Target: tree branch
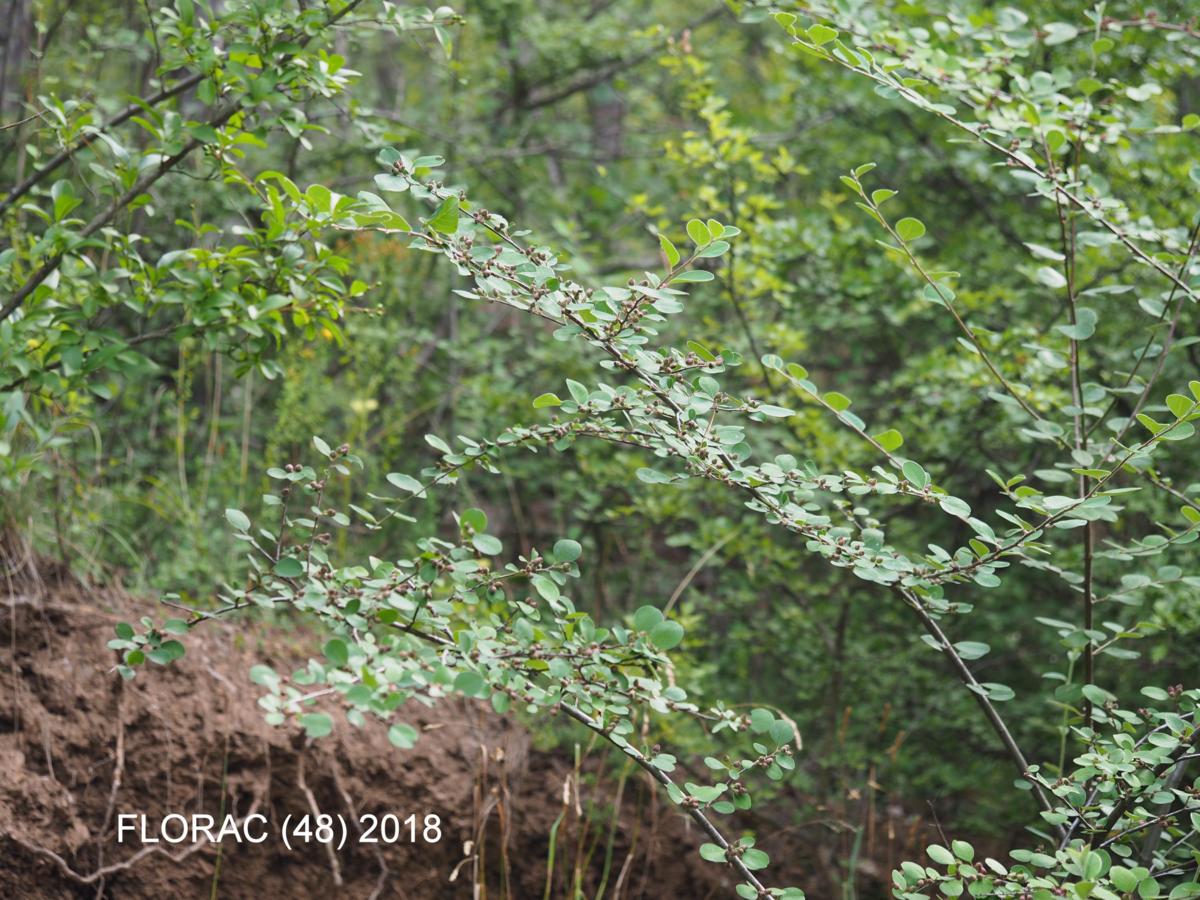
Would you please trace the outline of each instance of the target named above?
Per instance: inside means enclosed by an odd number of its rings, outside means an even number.
[[[78,140],[64,148],[13,188],[0,204],[1,216],[34,187],[54,172],[81,150],[91,145],[103,134],[123,124],[139,113],[181,94],[197,84],[205,77],[204,73],[196,72],[169,88],[165,88],[128,106],[111,119],[91,130]]]
[[[1029,779],[1029,764],[1006,724],[983,688],[935,620],[916,596],[904,588],[896,589],[915,612],[925,629],[936,642],[943,653],[950,661],[961,681],[972,693],[1022,776]],[[1030,779],[1036,801],[1044,811],[1052,813],[1055,809],[1040,786]],[[1054,827],[1061,838],[1065,832],[1060,825]]]

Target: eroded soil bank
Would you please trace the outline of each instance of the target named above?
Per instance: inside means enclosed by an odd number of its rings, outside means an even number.
[[[334,735],[310,746],[299,733],[264,724],[247,672],[259,660],[286,666],[312,653],[312,639],[302,631],[220,623],[194,632],[185,658],[167,669],[151,667],[126,684],[112,671],[114,656],[105,646],[115,622],[153,612],[154,603],[110,590],[96,591],[43,567],[0,589],[0,896],[19,898],[380,898],[541,898],[546,895],[550,834],[559,821],[549,897],[572,896],[576,878],[592,897],[603,880],[606,897],[641,898],[732,896],[731,883],[719,867],[695,864],[700,837],[684,818],[654,799],[641,778],[593,754],[578,769],[570,754],[537,751],[524,728],[493,715],[478,704],[452,701],[407,716],[423,732],[413,751],[393,749],[380,727],[354,731],[343,723]],[[145,814],[153,832],[164,815],[263,816],[276,830],[288,815],[303,816],[314,808],[360,822],[365,814],[438,815],[442,837],[435,842],[361,844],[353,833],[340,854],[315,843],[288,851],[276,833],[262,841],[144,846],[133,832],[116,842],[121,814]]]

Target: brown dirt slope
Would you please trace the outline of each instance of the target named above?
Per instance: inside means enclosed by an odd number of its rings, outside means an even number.
[[[607,872],[606,897],[636,898],[732,896],[731,883],[718,867],[694,865],[699,837],[680,816],[653,800],[636,772],[627,779],[594,757],[583,766],[582,789],[569,758],[532,749],[527,731],[474,705],[448,701],[432,711],[416,706],[407,718],[423,730],[415,750],[391,748],[381,727],[355,731],[341,721],[334,735],[309,747],[297,732],[264,724],[247,671],[256,661],[290,664],[311,654],[313,640],[302,631],[220,623],[189,635],[187,656],[169,668],[151,667],[126,684],[112,671],[114,655],[104,647],[117,621],[153,612],[153,604],[112,591],[97,591],[44,572],[0,593],[0,897],[29,898],[369,898],[543,898],[550,832],[561,813],[552,897],[569,896],[575,868],[590,897]],[[275,829],[288,814],[303,815],[314,807],[351,818],[365,813],[438,814],[443,838],[434,844],[359,845],[352,836],[340,853],[316,844],[288,851],[275,833],[263,843],[148,845],[115,841],[118,814],[145,813],[153,824],[167,813],[264,814]]]

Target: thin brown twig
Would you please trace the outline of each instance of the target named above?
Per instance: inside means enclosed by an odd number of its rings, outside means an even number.
[[[976,679],[970,669],[932,616],[917,597],[905,588],[897,588],[898,592],[916,613],[928,633],[938,643],[938,648],[950,661],[961,681],[972,693],[1022,776],[1028,778],[1030,766],[1011,732],[988,696],[986,690]],[[1053,812],[1054,808],[1040,786],[1030,778],[1033,794],[1042,811]],[[1060,836],[1064,833],[1060,825],[1055,827]]]
[[[1081,349],[1077,330],[1079,319],[1077,299],[1077,252],[1075,219],[1065,206],[1060,196],[1056,194],[1054,202],[1059,225],[1063,259],[1062,266],[1067,292],[1068,321],[1072,330],[1069,336],[1069,363],[1074,449],[1077,455],[1086,453],[1088,446],[1088,433],[1084,426],[1084,405],[1081,372]],[[1093,579],[1094,525],[1089,518],[1084,524],[1081,537],[1083,564],[1082,582],[1083,604],[1083,630],[1087,640],[1082,651],[1085,684],[1092,685],[1095,680],[1095,646],[1091,636],[1093,630],[1095,601]],[[1091,700],[1084,697],[1083,724],[1090,729],[1093,725],[1093,709]],[[1078,176],[1082,141],[1076,136],[1072,178]],[[1089,478],[1081,474],[1078,478],[1078,491],[1081,502],[1088,496]],[[1058,178],[1052,154],[1043,137],[1043,146],[1051,175]]]
[[[154,845],[144,847],[122,862],[101,867],[86,876],[73,870],[63,857],[53,851],[30,842],[12,833],[6,833],[5,837],[29,851],[53,861],[65,877],[82,885],[89,885],[115,873],[127,870],[149,855],[157,853],[165,855],[174,863],[178,863],[202,849],[209,846],[209,842],[200,842],[193,844],[177,854],[171,854],[161,847]]]
[[[309,786],[305,777],[305,764],[307,752],[309,748],[307,743],[298,751],[297,772],[296,779],[297,785],[306,798],[313,816],[318,818],[321,814],[320,808],[312,791]],[[340,888],[344,885],[340,864],[332,841],[328,842],[322,842],[328,855],[331,873],[335,885]]]

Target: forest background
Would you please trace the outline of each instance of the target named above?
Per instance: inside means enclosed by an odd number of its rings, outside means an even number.
[[[208,611],[246,578],[245,536],[267,493],[303,480],[284,467],[351,455],[363,472],[327,484],[323,501],[348,514],[370,495],[418,494],[385,521],[329,517],[329,555],[393,558],[423,535],[465,536],[482,555],[516,559],[565,539],[564,565],[582,552],[571,599],[596,622],[629,622],[648,604],[681,624],[668,677],[701,706],[767,710],[796,729],[795,768],[754,798],[771,816],[748,829],[794,834],[813,895],[884,896],[895,867],[950,831],[999,855],[1032,841],[1025,829],[1038,813],[978,697],[983,691],[1029,758],[1063,770],[1097,709],[1133,708],[1195,686],[1200,608],[1194,557],[1200,442],[1190,439],[1200,363],[1195,309],[1200,37],[1187,4],[846,3],[812,7],[680,2],[473,0],[435,11],[385,3],[12,1],[0,68],[0,215],[0,486],[9,544],[65,564],[83,584],[123,586],[157,623],[170,616],[154,599]],[[659,341],[686,347],[688,369],[717,372],[764,450],[833,476],[892,464],[903,476],[892,502],[856,507],[852,476],[820,507],[863,538],[947,562],[960,546],[984,560],[1005,529],[1046,514],[1057,526],[950,590],[959,606],[931,607],[982,689],[966,689],[882,573],[829,565],[831,552],[786,534],[724,484],[612,439],[499,451],[425,491],[412,478],[512,428],[570,420],[605,373],[591,349],[505,303],[472,300],[471,264],[453,265],[393,232],[455,233],[458,204],[429,206],[443,183],[527,232],[580,283],[624,286],[692,264],[680,311],[665,308]],[[646,740],[699,767],[714,740],[703,720],[655,717]],[[172,641],[133,639],[142,626],[117,631],[129,667],[170,661]],[[540,747],[570,754],[579,726],[526,715]],[[834,47],[868,47],[907,66],[912,85],[898,84]],[[363,190],[375,195],[356,220],[338,202]],[[737,424],[717,440],[738,456],[744,435]]]

